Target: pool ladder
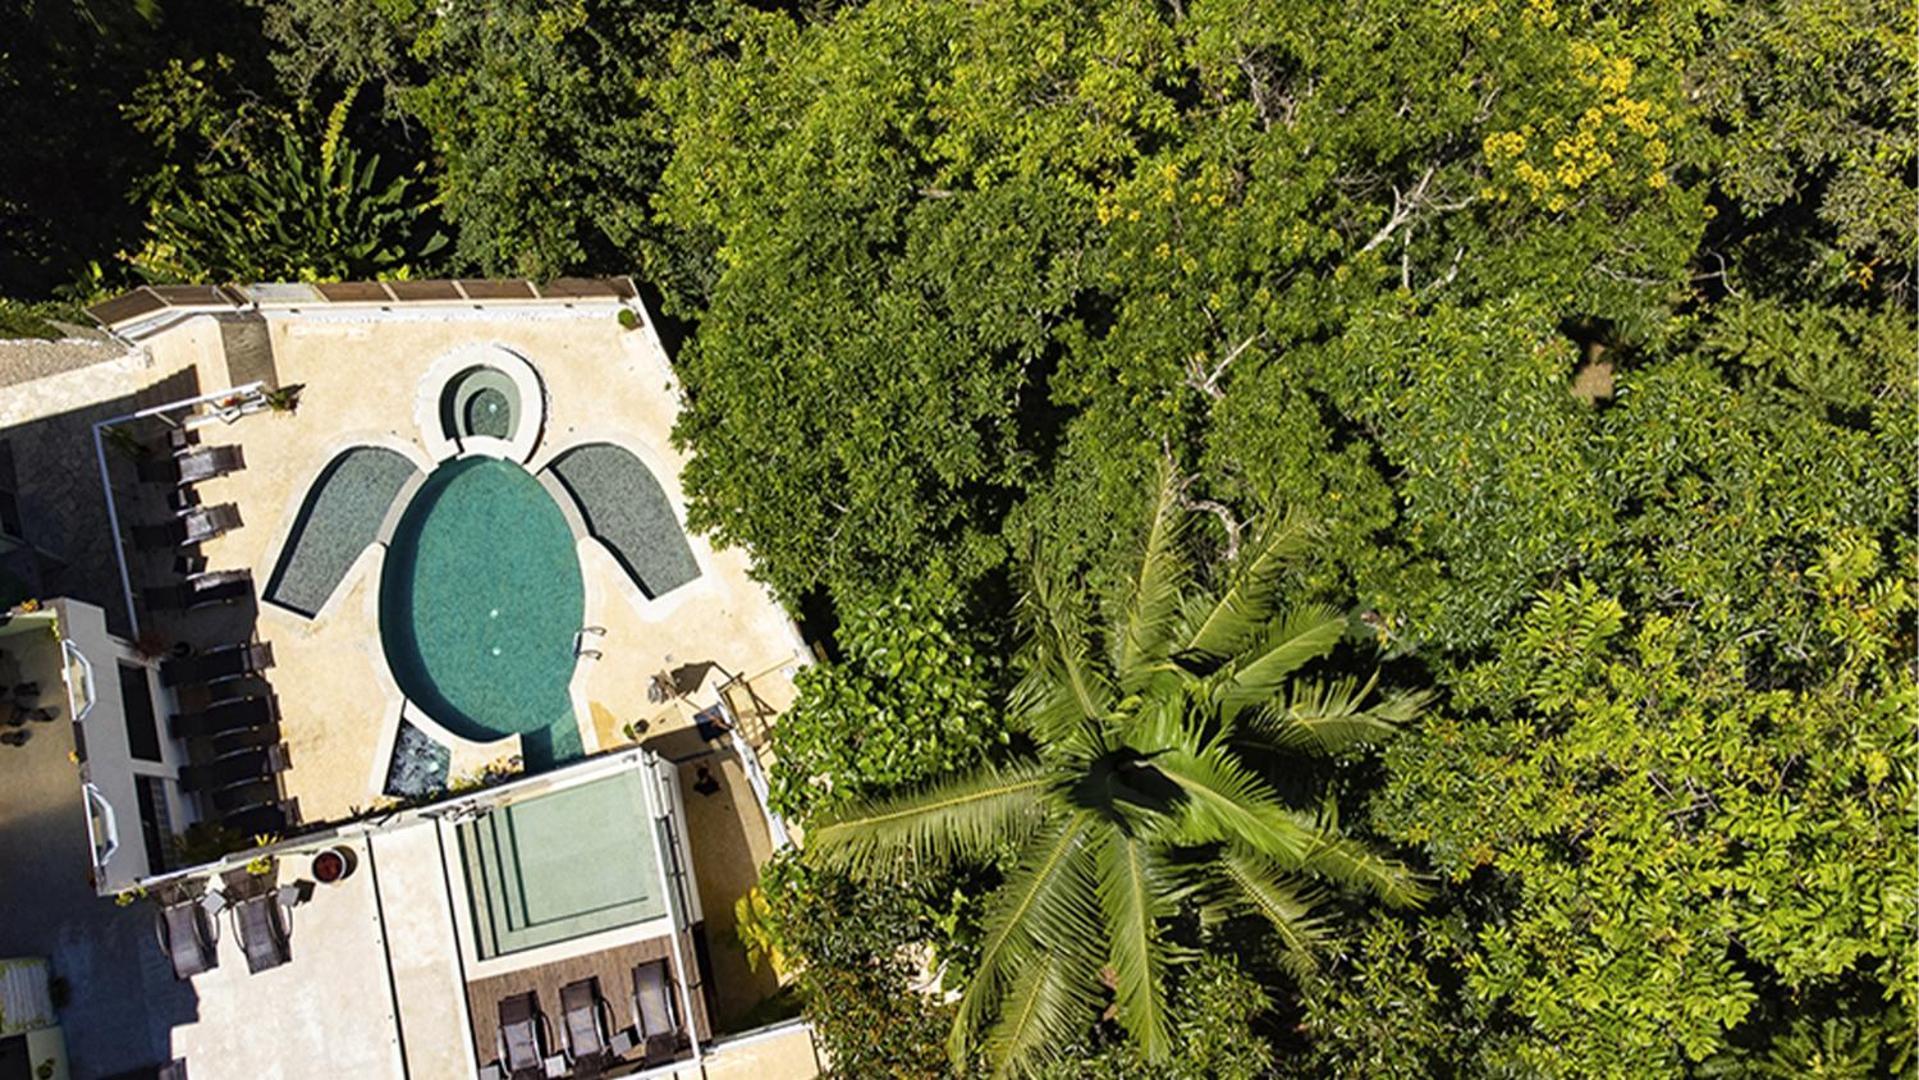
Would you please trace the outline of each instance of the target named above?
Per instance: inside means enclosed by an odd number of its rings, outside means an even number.
[[[603,653],[597,649],[585,647],[586,636],[590,634],[596,637],[604,637],[606,633],[605,627],[593,626],[588,626],[576,631],[573,642],[573,648],[575,656],[596,660],[603,659]]]

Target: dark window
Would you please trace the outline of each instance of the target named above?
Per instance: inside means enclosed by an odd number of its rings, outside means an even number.
[[[130,754],[137,759],[160,763],[162,756],[154,708],[146,668],[122,662],[118,666],[121,691]]]
[[[136,796],[139,813],[142,837],[148,860],[150,873],[160,872],[167,867],[165,838],[171,834],[170,820],[161,780],[150,776],[135,776]]]
[[[17,497],[18,486],[16,469],[10,441],[0,438],[0,533],[15,540],[24,540],[23,525],[20,516]]]
[[[31,1059],[24,1034],[15,1034],[0,1040],[0,1080],[30,1080],[34,1074],[34,1064]]]

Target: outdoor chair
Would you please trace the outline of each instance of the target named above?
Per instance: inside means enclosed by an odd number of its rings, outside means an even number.
[[[202,900],[194,899],[168,904],[155,913],[156,936],[162,951],[169,956],[176,979],[186,981],[217,966],[217,928]]]
[[[202,792],[237,786],[270,778],[287,769],[286,750],[282,743],[262,749],[245,749],[203,765],[188,765],[180,769],[180,783],[183,789],[192,792]]]
[[[208,797],[215,811],[225,816],[257,805],[277,802],[279,795],[278,785],[270,779],[262,779],[252,783],[213,790]]]
[[[143,550],[159,550],[189,546],[213,539],[242,525],[237,506],[227,503],[209,507],[195,508],[167,522],[135,526],[132,532],[135,546]]]
[[[241,447],[234,445],[201,446],[180,455],[176,460],[178,467],[178,476],[175,483],[181,485],[194,483],[210,479],[242,469],[245,464]]]
[[[251,974],[258,973],[283,965],[291,960],[290,931],[285,907],[276,894],[269,893],[240,900],[231,909]]]
[[[223,759],[239,754],[270,749],[280,742],[280,733],[277,725],[263,727],[243,728],[218,734],[208,740],[214,759]]]
[[[214,604],[229,603],[244,599],[252,594],[252,580],[250,572],[245,570],[228,570],[192,575],[181,583],[145,589],[143,597],[148,608],[157,611],[186,611]]]
[[[654,1063],[677,1052],[680,1038],[678,1012],[665,960],[657,960],[637,965],[633,970],[634,994],[634,1014],[647,1062]]]
[[[605,1061],[608,1051],[608,1007],[601,993],[597,977],[590,977],[566,985],[561,989],[562,1027],[566,1042],[566,1054],[576,1073],[597,1073]]]
[[[514,1080],[530,1080],[549,1076],[547,1049],[551,1046],[546,1018],[540,1009],[536,992],[528,992],[503,999],[498,1003],[497,1051],[506,1075]]]
[[[255,729],[273,729],[277,727],[276,711],[272,697],[248,696],[213,703],[201,711],[176,715],[170,720],[169,729],[174,738],[204,737]]]
[[[198,655],[164,661],[160,670],[161,685],[168,687],[205,683],[253,675],[274,665],[270,644],[264,643],[246,643],[218,648]]]
[[[276,802],[263,802],[241,808],[225,815],[220,820],[220,825],[243,835],[275,835],[283,833],[289,825],[289,816],[283,805]]]

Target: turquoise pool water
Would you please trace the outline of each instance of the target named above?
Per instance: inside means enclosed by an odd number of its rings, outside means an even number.
[[[388,549],[381,580],[380,630],[388,662],[403,693],[435,720],[461,737],[484,741],[519,732],[528,771],[536,771],[583,754],[568,688],[575,667],[574,636],[584,620],[584,588],[572,534],[557,505],[534,477],[516,464],[491,458],[471,458],[443,464],[430,475],[402,516]]]
[[[659,918],[668,912],[662,888],[654,833],[637,772],[629,771],[506,806],[458,827],[458,843],[465,869],[478,956],[483,959]]]

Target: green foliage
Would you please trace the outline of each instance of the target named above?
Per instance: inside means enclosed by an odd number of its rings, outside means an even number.
[[[1908,295],[1919,237],[1913,212],[1912,178],[1919,138],[1919,88],[1909,76],[1918,56],[1908,10],[1883,0],[1772,0],[1726,6],[1712,14],[1710,42],[1695,62],[1691,78],[1700,109],[1713,119],[1713,137],[1701,140],[1691,154],[1748,218],[1786,211],[1812,215],[1817,225],[1809,229],[1727,230],[1729,243],[1752,251],[1740,264],[1752,278],[1808,294],[1885,290]]]
[[[1195,961],[1171,996],[1173,1052],[1165,1062],[1149,1061],[1134,1044],[1121,1038],[1108,1038],[1069,1049],[1036,1073],[1046,1080],[1110,1078],[1114,1080],[1254,1080],[1271,1075],[1274,1063],[1271,1046],[1254,1030],[1255,1021],[1273,1004],[1258,982],[1222,957],[1209,955]]]
[[[1598,1075],[1625,1070],[1674,1070],[1713,1055],[1760,1001],[1755,965],[1781,987],[1801,993],[1864,977],[1908,1011],[1919,994],[1912,962],[1919,876],[1909,838],[1917,826],[1912,722],[1919,700],[1910,667],[1912,594],[1902,575],[1888,573],[1876,541],[1857,536],[1785,571],[1803,577],[1821,612],[1816,631],[1830,660],[1798,685],[1764,688],[1757,649],[1715,635],[1700,613],[1632,616],[1588,582],[1544,595],[1493,660],[1464,674],[1454,709],[1387,753],[1394,778],[1378,810],[1382,827],[1433,852],[1440,869],[1461,881],[1491,872],[1514,894],[1500,918],[1479,923],[1457,959],[1471,996],[1525,1018],[1539,1037],[1518,1054],[1531,1069]]]
[[[805,32],[782,15],[742,16],[718,57],[688,49],[660,97],[677,136],[675,156],[661,178],[664,220],[712,252],[713,276],[699,314],[701,330],[682,358],[691,400],[676,435],[699,450],[686,473],[693,524],[755,551],[760,572],[789,599],[821,585],[853,594],[942,563],[967,576],[1000,563],[997,521],[1027,473],[1021,413],[1032,405],[1030,369],[1044,361],[1051,326],[1071,294],[1087,219],[1059,177],[1035,169],[1007,175],[998,164],[974,160],[984,142],[1011,135],[980,116],[933,123],[945,110],[934,74],[969,59],[970,33],[994,17],[949,5],[924,9],[878,5],[849,11],[829,31]],[[973,191],[972,172],[995,174],[991,190]]]
[[[625,273],[634,269],[633,248],[654,236],[648,198],[667,154],[648,90],[648,79],[665,58],[670,34],[699,27],[714,6],[705,0],[661,4],[631,0],[589,0],[557,5],[530,0],[444,4],[402,0],[273,0],[265,3],[265,30],[280,47],[276,60],[283,77],[305,94],[320,86],[376,87],[390,111],[420,125],[433,147],[435,202],[458,229],[453,257],[485,274],[544,278],[575,272]],[[673,267],[655,265],[653,277],[669,277]]]
[[[344,133],[353,98],[337,101],[319,131],[309,131],[301,117],[250,118],[245,108],[207,146],[207,156],[189,169],[170,168],[151,180],[147,242],[129,258],[135,269],[150,280],[191,282],[360,279],[410,275],[446,243],[441,234],[424,235],[426,203],[412,194],[413,179],[381,174],[378,154],[363,159]],[[156,87],[137,112],[138,121],[166,149],[185,137],[197,144],[218,126],[215,100],[195,72],[173,69],[167,90]],[[225,134],[252,118],[263,129],[249,137]]]
[[[996,677],[992,660],[954,629],[961,614],[960,598],[952,587],[924,581],[904,588],[884,602],[849,610],[839,629],[842,660],[802,670],[798,680],[798,700],[775,727],[771,786],[774,811],[804,822],[823,809],[894,787],[922,782],[973,764],[987,748],[1004,744],[1006,738],[991,700]]]
[[[1042,562],[1023,610],[1028,639],[1011,717],[1036,752],[914,791],[833,810],[809,825],[808,855],[820,865],[876,878],[896,874],[903,862],[979,862],[1010,844],[1021,854],[987,907],[984,936],[947,1044],[956,1068],[980,1052],[994,1073],[1028,1073],[1082,1037],[1107,1003],[1139,1056],[1155,1066],[1170,1061],[1176,1042],[1169,996],[1170,973],[1193,955],[1170,931],[1176,916],[1200,914],[1210,923],[1243,915],[1267,920],[1282,964],[1307,971],[1328,926],[1318,883],[1347,887],[1401,907],[1418,903],[1425,893],[1403,866],[1342,835],[1332,815],[1301,812],[1253,762],[1267,755],[1330,755],[1375,741],[1418,713],[1420,697],[1390,693],[1364,708],[1366,689],[1292,678],[1305,665],[1328,656],[1344,633],[1344,618],[1317,606],[1281,613],[1276,599],[1284,565],[1305,545],[1306,530],[1289,518],[1263,528],[1216,594],[1193,589],[1174,489],[1162,481],[1120,620],[1097,637]]]
[[[45,302],[29,303],[0,297],[0,338],[37,338],[51,340],[60,338],[63,334],[55,322],[63,322],[81,326],[91,326],[89,318],[78,305],[64,302]]]
[[[790,855],[777,857],[762,870],[763,933],[799,964],[798,977],[806,1014],[836,1076],[934,1080],[948,1075],[943,1040],[950,1010],[929,994],[915,990],[919,968],[908,956],[912,944],[926,940],[927,932],[910,883],[861,881],[811,868]]]
[[[120,121],[119,107],[153,64],[176,48],[194,49],[195,15],[212,16],[214,4],[177,0],[167,6],[184,21],[177,34],[159,34],[151,4],[49,0],[7,6],[4,42],[0,49],[0,188],[0,294],[28,302],[43,299],[71,281],[89,262],[106,260],[140,228],[140,215],[126,197],[144,153],[140,138]]]
[[[1311,1039],[1304,1054],[1283,1061],[1282,1075],[1309,1078],[1333,1076],[1423,1080],[1435,1076],[1501,1075],[1494,1051],[1499,1041],[1487,1019],[1492,1009],[1460,998],[1457,971],[1447,964],[1464,930],[1460,917],[1445,907],[1442,900],[1413,920],[1400,913],[1375,911],[1354,918],[1350,932],[1327,945],[1327,964],[1301,983],[1302,1032]]]

